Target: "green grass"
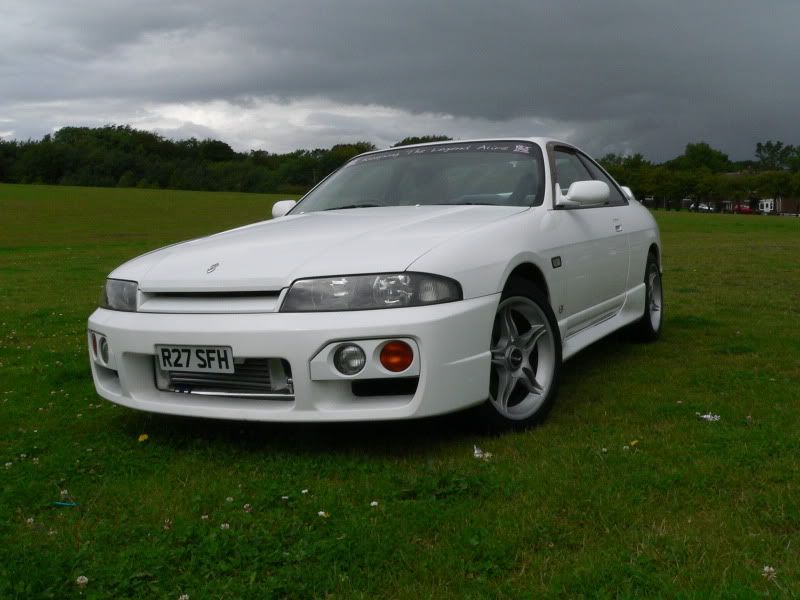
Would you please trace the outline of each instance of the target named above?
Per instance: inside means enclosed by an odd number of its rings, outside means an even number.
[[[656,345],[635,345],[619,335],[603,341],[566,363],[560,397],[546,424],[533,430],[493,438],[475,435],[456,418],[385,424],[307,426],[218,422],[147,415],[111,405],[94,394],[85,351],[85,324],[104,276],[121,261],[164,244],[264,218],[276,196],[0,185],[0,598],[179,598],[247,598],[710,597],[797,596],[800,584],[800,219],[658,213],[664,245],[666,319],[663,337]],[[494,454],[488,462],[472,458],[473,443]],[[56,507],[63,489],[78,507]],[[719,422],[702,422],[695,413],[721,414]],[[774,582],[761,575],[765,564],[777,569]],[[83,591],[74,582],[82,574],[90,580]]]

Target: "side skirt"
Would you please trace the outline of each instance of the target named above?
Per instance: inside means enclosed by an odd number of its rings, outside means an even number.
[[[644,315],[646,290],[644,282],[628,291],[622,306],[615,314],[610,315],[599,322],[586,327],[566,337],[563,342],[562,357],[565,361],[584,348],[610,334],[638,320]],[[567,324],[565,320],[559,323],[559,327],[563,331]]]

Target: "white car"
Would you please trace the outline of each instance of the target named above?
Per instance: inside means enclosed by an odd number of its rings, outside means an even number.
[[[404,419],[440,414],[480,405],[487,422],[500,426],[529,425],[543,418],[556,396],[563,361],[611,332],[630,325],[647,341],[659,337],[662,321],[661,248],[658,228],[651,214],[587,155],[568,144],[543,137],[434,143],[360,154],[319,184],[298,202],[282,200],[273,207],[273,219],[157,250],[129,261],[108,275],[101,305],[88,320],[89,353],[96,390],[106,399],[134,409],[179,415],[263,421],[347,421]]]

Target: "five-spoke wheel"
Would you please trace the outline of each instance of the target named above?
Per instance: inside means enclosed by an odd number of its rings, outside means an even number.
[[[517,282],[509,287],[503,295],[498,307],[494,323],[491,341],[491,363],[489,404],[502,424],[529,424],[539,419],[546,411],[555,392],[561,357],[561,349],[556,322],[548,303],[539,290],[526,282]]]

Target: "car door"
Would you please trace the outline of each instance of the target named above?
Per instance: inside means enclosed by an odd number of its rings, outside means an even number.
[[[607,204],[597,207],[559,207],[555,209],[561,212],[559,223],[560,235],[565,242],[562,248],[562,263],[567,272],[566,335],[573,333],[603,320],[615,314],[622,306],[627,285],[629,262],[629,247],[624,220],[624,209],[627,205],[627,200],[617,186],[596,163],[575,149],[564,146],[554,146],[552,150],[555,183],[565,195],[573,182],[584,180],[602,180],[610,186],[610,196]]]

